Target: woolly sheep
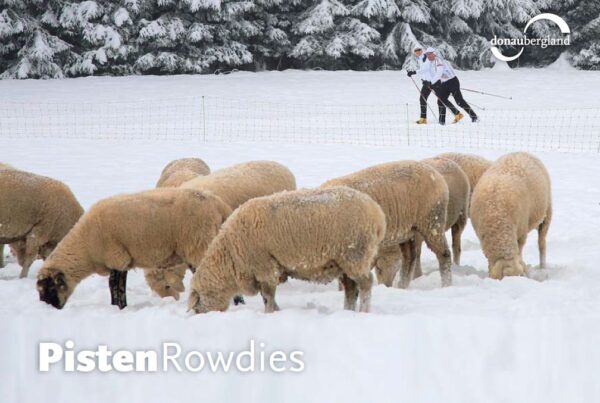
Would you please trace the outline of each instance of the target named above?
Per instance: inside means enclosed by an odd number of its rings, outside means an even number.
[[[210,174],[210,169],[206,163],[202,159],[196,158],[183,158],[181,159],[173,160],[164,168],[158,181],[155,187],[178,187],[183,183],[196,177]]]
[[[472,194],[480,178],[486,170],[490,167],[492,163],[486,159],[476,155],[451,152],[438,155],[437,157],[447,159],[452,161],[459,165],[461,169],[465,172],[469,180],[470,190]]]
[[[449,286],[452,281],[450,253],[444,233],[449,195],[448,187],[443,177],[433,168],[424,163],[415,161],[401,161],[383,164],[364,169],[349,175],[327,181],[321,187],[347,186],[366,193],[379,203],[386,216],[387,222],[387,231],[375,262],[375,269],[378,281],[390,287],[396,274],[398,262],[402,259],[402,268],[399,286],[407,289],[413,276],[416,257],[416,235],[420,234],[430,249],[435,253],[439,263],[442,285]]]
[[[0,170],[0,245],[9,244],[12,251],[22,269],[19,278],[27,277],[30,267],[34,260],[38,258],[46,259],[50,253],[75,224],[83,213],[83,209],[74,196],[69,187],[57,180],[19,170],[5,168]]]
[[[360,293],[360,312],[368,312],[372,282],[371,265],[385,232],[385,217],[380,207],[368,195],[345,187],[284,192],[251,200],[239,207],[224,224],[192,278],[188,308],[200,313],[211,311],[226,311],[231,297],[239,293],[254,295],[260,291],[265,305],[265,312],[269,313],[279,309],[275,301],[275,290],[283,276],[325,283],[339,277],[345,288],[345,309],[355,310],[357,297]]]
[[[278,163],[270,161],[252,161],[239,164],[216,171],[206,176],[201,176],[184,183],[179,187],[184,188],[210,192],[219,197],[234,210],[242,204],[253,198],[270,195],[285,190],[296,190],[295,178],[288,168]],[[146,282],[161,297],[171,296],[178,300],[180,292],[184,291],[183,279],[185,275],[187,267],[183,266],[166,270],[154,269],[144,270]]]
[[[214,195],[197,191],[166,188],[152,190],[134,194],[115,196],[96,203],[79,221],[48,258],[39,272],[37,286],[41,300],[59,309],[63,307],[78,283],[91,274],[110,275],[109,281],[112,303],[122,309],[126,306],[125,286],[128,270],[135,267],[148,268],[167,268],[184,263],[195,266],[199,264],[208,246],[231,211],[229,207]]]
[[[455,162],[443,158],[436,157],[424,160],[422,162],[434,168],[442,175],[448,186],[449,192],[449,197],[446,218],[445,232],[451,229],[452,239],[452,250],[453,260],[456,265],[460,265],[461,247],[461,236],[466,225],[469,212],[470,187],[468,178],[462,169]],[[421,236],[417,234],[416,249],[416,264],[414,277],[419,277],[422,273],[420,258],[422,242]]]
[[[527,153],[520,152],[508,154],[498,159],[481,178],[472,196],[471,219],[484,253],[488,260],[490,278],[501,279],[505,276],[527,275],[527,268],[522,258],[522,252],[529,231],[537,228],[540,263],[540,267],[544,268],[546,264],[546,237],[552,217],[551,188],[549,175],[542,162],[537,158]]]

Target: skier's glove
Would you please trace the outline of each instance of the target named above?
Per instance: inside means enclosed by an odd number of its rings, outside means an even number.
[[[407,76],[410,77],[411,77],[411,76],[416,74],[416,71],[412,71],[410,70],[408,71],[407,72]]]

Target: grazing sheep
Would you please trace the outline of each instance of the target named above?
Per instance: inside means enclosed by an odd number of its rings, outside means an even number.
[[[296,190],[295,178],[288,168],[278,163],[270,161],[252,161],[239,164],[216,171],[206,176],[200,176],[181,185],[180,187],[202,191],[208,191],[219,197],[234,210],[242,204],[253,198],[265,196],[286,190]],[[172,296],[178,301],[179,293],[185,290],[183,280],[187,267],[183,266],[166,270],[154,269],[148,269],[144,270],[146,282],[159,296],[164,297]]]
[[[402,259],[402,268],[399,286],[407,289],[413,276],[416,257],[416,235],[420,234],[430,249],[435,253],[439,263],[442,285],[447,287],[452,283],[451,264],[451,256],[444,233],[449,193],[447,184],[441,174],[425,163],[413,161],[401,161],[377,165],[346,176],[330,180],[324,183],[321,187],[347,186],[368,194],[382,207],[387,219],[387,231],[375,262],[375,267],[378,281],[390,287],[396,274],[398,262]]]
[[[346,187],[292,191],[251,200],[239,207],[224,224],[192,278],[188,308],[198,313],[227,310],[231,297],[239,293],[254,295],[261,291],[267,314],[279,309],[275,301],[275,290],[281,278],[289,277],[325,283],[340,277],[345,289],[345,309],[355,310],[357,297],[360,293],[360,312],[368,312],[372,282],[371,265],[385,232],[385,217],[380,207],[368,195]]]
[[[97,203],[86,213],[47,259],[38,274],[37,286],[41,300],[61,309],[78,283],[91,274],[110,275],[109,283],[113,305],[118,305],[122,310],[126,305],[125,285],[128,270],[135,267],[148,268],[167,268],[184,263],[195,266],[199,264],[208,246],[231,211],[229,207],[214,195],[197,191],[167,188],[109,198]]]
[[[196,177],[210,174],[210,169],[204,161],[198,158],[183,158],[181,159],[173,160],[164,168],[158,181],[155,187],[178,187],[183,183]]]
[[[12,251],[22,269],[19,278],[27,277],[30,266],[37,257],[45,259],[75,224],[83,213],[83,209],[69,188],[61,182],[50,178],[14,169],[0,169],[0,245],[9,244]]]
[[[552,217],[551,190],[550,177],[542,162],[530,154],[521,152],[508,154],[498,159],[481,178],[472,196],[471,215],[472,224],[481,243],[483,251],[488,260],[490,278],[501,279],[505,276],[527,275],[527,268],[522,258],[522,252],[529,231],[537,228],[540,263],[540,269],[546,266],[546,237]]]
[[[486,170],[490,167],[492,163],[486,159],[477,155],[451,152],[438,155],[437,157],[447,159],[452,161],[459,165],[461,169],[465,172],[469,180],[471,194],[472,194],[480,178]]]
[[[461,236],[466,225],[469,212],[470,187],[468,178],[462,169],[454,161],[438,157],[423,160],[422,162],[436,169],[443,177],[448,185],[449,193],[448,207],[447,209],[445,231],[451,229],[452,237],[452,248],[453,260],[456,265],[460,265],[461,247]],[[416,264],[414,277],[419,277],[422,273],[420,258],[422,242],[422,237],[417,234],[416,249]]]

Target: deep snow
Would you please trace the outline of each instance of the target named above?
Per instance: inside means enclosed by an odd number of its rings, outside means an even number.
[[[326,402],[400,401],[423,402],[527,401],[532,402],[593,402],[600,398],[597,376],[600,366],[600,349],[595,337],[600,330],[600,256],[598,228],[600,224],[600,162],[596,154],[536,153],[547,166],[553,180],[554,216],[548,239],[548,271],[533,270],[536,280],[523,278],[487,279],[487,265],[470,224],[463,237],[463,267],[454,268],[454,286],[442,290],[434,258],[427,250],[423,255],[425,276],[414,281],[408,291],[375,286],[370,315],[342,311],[343,297],[334,283],[325,286],[293,281],[279,287],[276,298],[283,311],[265,315],[260,297],[247,297],[247,306],[232,307],[229,312],[195,316],[185,313],[187,292],[180,301],[162,300],[151,294],[140,271],[129,272],[127,309],[121,311],[109,305],[107,279],[94,276],[82,282],[61,312],[38,301],[34,277],[42,262],[35,262],[28,279],[18,280],[19,267],[12,261],[0,272],[0,390],[5,402],[75,401],[246,401],[301,402],[313,399]],[[327,179],[377,163],[400,159],[421,159],[449,149],[320,145],[139,141],[19,139],[1,139],[0,160],[23,169],[65,180],[86,208],[99,199],[119,193],[152,188],[163,166],[171,159],[190,155],[203,157],[213,170],[250,159],[272,159],[290,166],[301,187],[317,186]],[[214,77],[170,77],[96,78],[59,81],[0,82],[0,98],[26,101],[53,99],[89,101],[201,91],[210,91],[299,102],[326,99],[331,102],[359,103],[414,96],[388,86],[392,72],[370,73],[285,72]],[[221,373],[87,374],[65,373],[58,367],[47,373],[37,372],[39,341],[63,342],[72,339],[78,348],[93,348],[102,343],[113,349],[159,349],[163,341],[178,341],[185,350],[236,351],[247,348],[250,339],[266,343],[269,350],[303,350],[306,369],[301,374],[250,373]],[[462,85],[495,85],[517,95],[516,105],[575,105],[592,83],[600,83],[600,73],[520,70],[461,73]],[[536,235],[532,232],[525,250],[525,262],[537,267]],[[564,97],[553,100],[543,83],[552,78]],[[503,152],[479,150],[480,155],[494,159]]]

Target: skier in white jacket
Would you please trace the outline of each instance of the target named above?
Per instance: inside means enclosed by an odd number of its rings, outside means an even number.
[[[460,83],[453,69],[448,62],[438,55],[432,47],[426,49],[425,54],[427,59],[422,68],[432,83],[432,87],[441,102],[438,102],[439,112],[439,123],[445,125],[446,106],[450,109],[455,116],[453,123],[460,121],[464,116],[457,108],[448,101],[449,96],[452,95],[459,106],[463,108],[469,115],[474,123],[478,120],[478,116],[464,99],[460,90]]]
[[[416,58],[418,66],[418,70],[408,70],[407,73],[408,77],[418,74],[421,79],[422,83],[419,100],[420,106],[420,118],[415,122],[418,124],[427,124],[427,99],[432,91],[430,78],[429,75],[429,67],[427,64],[427,58],[423,52],[423,48],[419,45],[414,47],[414,54]],[[439,97],[437,101],[439,110],[443,105]],[[452,108],[457,109],[449,100],[447,102]]]

